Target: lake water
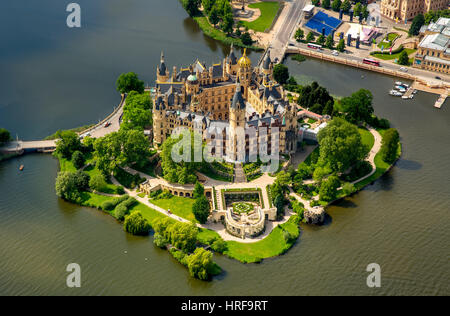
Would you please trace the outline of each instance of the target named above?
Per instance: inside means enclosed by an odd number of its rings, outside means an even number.
[[[450,188],[450,102],[440,110],[432,108],[437,96],[419,92],[413,100],[404,101],[387,95],[395,79],[381,75],[314,60],[298,63],[288,59],[286,63],[295,77],[304,84],[315,79],[335,95],[346,96],[362,87],[373,91],[376,115],[389,118],[402,137],[403,155],[393,170],[358,194],[328,209],[329,217],[324,226],[302,226],[302,234],[296,245],[285,255],[256,264],[246,265],[219,255],[214,258],[226,272],[211,282],[203,282],[190,278],[187,271],[166,252],[153,247],[151,238],[134,237],[125,233],[114,219],[95,210],[67,203],[57,198],[54,191],[54,181],[57,171],[57,161],[49,155],[30,155],[0,163],[0,294],[65,295],[301,295],[325,294],[334,295],[367,294],[371,295],[402,294],[449,294]],[[113,85],[121,72],[134,71],[149,84],[155,80],[155,70],[162,49],[169,67],[186,65],[198,58],[208,64],[219,61],[228,53],[228,48],[205,37],[176,0],[78,1],[82,9],[82,28],[78,30],[68,29],[65,25],[65,4],[55,0],[27,1],[20,0],[5,2],[0,14],[0,32],[2,40],[0,55],[0,125],[25,139],[38,139],[63,128],[71,128],[95,122],[110,113],[120,99]],[[65,285],[66,265],[72,262],[80,263],[82,270],[82,288],[69,290]],[[370,290],[366,285],[366,266],[373,262],[380,264],[382,271],[382,288]],[[17,171],[20,164],[26,165],[23,172]],[[256,61],[260,55],[252,53],[252,61]]]

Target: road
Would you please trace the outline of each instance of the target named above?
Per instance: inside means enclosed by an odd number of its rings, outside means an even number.
[[[432,72],[411,67],[406,67],[409,74],[420,77],[430,82],[439,83],[443,81],[450,82],[450,76],[440,73]],[[398,65],[384,60],[380,60],[380,63],[383,68],[392,70],[399,71],[400,68],[405,66]],[[357,56],[347,52],[345,53],[341,53],[336,57],[345,58],[353,61],[362,62],[364,57]],[[304,49],[313,50],[307,47],[307,44],[300,43],[296,43],[295,46],[290,45],[288,50],[294,49],[297,47]],[[321,52],[322,54],[332,56],[332,51],[328,49],[323,49]],[[438,76],[443,80],[439,80],[434,77]]]
[[[285,53],[285,50],[291,37],[296,29],[300,21],[302,14],[302,10],[305,6],[306,0],[296,0],[292,1],[287,1],[289,6],[287,13],[280,16],[282,20],[277,23],[277,31],[272,40],[270,47],[270,55],[272,59],[278,58],[278,62],[282,61]]]

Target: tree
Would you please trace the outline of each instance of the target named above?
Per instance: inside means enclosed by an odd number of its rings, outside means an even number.
[[[244,32],[241,36],[241,40],[244,45],[249,46],[253,44],[253,41],[251,36],[249,32]]]
[[[230,34],[233,32],[234,21],[232,13],[227,13],[223,18],[222,29],[225,33]]]
[[[351,183],[347,182],[344,185],[343,183],[342,190],[343,192],[346,196],[351,194],[355,192],[356,190],[355,186]]]
[[[203,8],[208,15],[212,10],[213,9],[215,4],[215,0],[203,0],[201,1]]]
[[[281,194],[279,194],[275,196],[273,204],[277,209],[277,217],[278,219],[282,218],[283,215],[284,217],[284,208],[285,200],[283,195]]]
[[[403,50],[400,55],[398,60],[398,64],[403,65],[409,65],[409,58],[408,54],[406,50]]]
[[[382,160],[388,163],[393,163],[397,157],[398,148],[399,140],[400,142],[399,134],[397,130],[393,128],[391,128],[386,131],[383,137],[382,142],[381,151],[380,149]]]
[[[361,10],[362,15],[364,19],[367,19],[369,15],[369,13],[367,5],[364,5]]]
[[[351,4],[349,0],[344,0],[344,1],[341,6],[341,8],[343,11],[343,12],[347,13],[349,12],[351,8]],[[356,14],[355,16],[357,16]]]
[[[340,10],[342,2],[340,1],[342,0],[333,0],[332,4],[331,5],[331,9],[332,7],[333,11],[338,12]]]
[[[55,136],[59,139],[56,144],[55,154],[67,159],[71,159],[73,152],[83,149],[78,135],[72,131],[58,131]]]
[[[156,246],[160,248],[166,248],[168,245],[169,244],[167,240],[161,235],[157,233],[155,233],[154,236],[154,241],[153,241]]]
[[[332,34],[329,34],[326,39],[325,46],[330,49],[333,49],[334,45],[334,40]]]
[[[372,93],[366,89],[360,89],[349,97],[342,98],[341,103],[346,120],[352,124],[369,123],[371,122],[374,110],[372,105],[373,97]]]
[[[196,199],[192,207],[192,211],[196,219],[202,224],[206,223],[207,219],[210,214],[210,204],[207,198],[203,195],[202,196]]]
[[[144,93],[145,87],[144,82],[140,80],[136,74],[132,72],[128,72],[130,73],[122,74],[120,75],[116,83],[116,87],[119,92],[123,94],[128,93],[132,91],[135,91],[139,93]]]
[[[337,190],[340,186],[341,185],[340,181],[338,177],[334,175],[333,175],[327,178],[327,180],[323,181],[320,187],[319,192],[320,196],[320,200],[329,202],[335,200],[337,196]]]
[[[304,36],[304,31],[300,28],[298,28],[295,34],[295,38],[297,42],[301,42],[303,40]]]
[[[0,128],[0,145],[1,145],[11,140],[10,132],[9,131],[3,128]]]
[[[285,84],[289,78],[289,72],[288,67],[282,64],[277,64],[273,69],[273,73],[274,79],[275,81],[281,84]]]
[[[201,3],[201,0],[182,0],[182,4],[185,10],[186,10],[190,17],[193,17],[197,15],[199,11],[199,7]]]
[[[341,39],[338,44],[336,48],[339,52],[344,52],[345,50],[345,43],[344,39]]]
[[[103,174],[99,173],[100,174],[95,174],[92,176],[91,177],[89,183],[89,187],[93,190],[101,192],[104,191],[104,190],[107,185],[105,178]]]
[[[327,104],[330,103],[334,104],[334,99],[329,93],[326,88],[320,86],[316,81],[308,85],[303,86],[300,90],[300,95],[297,101],[301,107],[306,108],[315,113],[322,114],[329,114],[323,112]]]
[[[314,33],[310,31],[307,35],[306,40],[308,42],[313,42],[315,41],[315,37]]]
[[[318,135],[319,149],[320,151],[318,164],[321,166],[326,166],[330,168],[332,172],[343,172],[353,165],[357,162],[364,159],[367,153],[367,148],[363,145],[360,134],[356,126],[351,124],[343,119],[339,118],[334,118],[327,126],[320,131]]]
[[[84,165],[84,157],[81,151],[77,150],[78,151],[73,152],[72,156],[72,160],[71,160],[75,168],[78,169],[82,168]]]
[[[283,188],[285,188],[290,185],[292,181],[291,176],[290,174],[284,171],[280,171],[277,176],[275,182],[280,186]]]
[[[227,243],[222,239],[220,238],[216,240],[211,244],[211,247],[215,252],[220,253],[224,253],[228,248]]]
[[[361,3],[357,2],[359,3],[356,3],[353,9],[354,13],[354,16],[359,16],[362,12],[362,7]]]
[[[312,0],[312,5],[317,6],[319,6],[320,2],[320,0]]]
[[[329,9],[330,7],[330,0],[323,0],[322,3],[322,7],[326,9]]]
[[[316,42],[318,43],[316,44],[322,45],[324,44],[326,39],[324,35],[321,34],[318,38]]]
[[[201,183],[197,181],[194,188],[193,193],[193,198],[196,199],[201,197],[204,196],[204,187]]]
[[[134,211],[129,215],[125,217],[125,220],[123,226],[124,230],[129,233],[135,235],[148,235],[149,232],[151,227],[147,220],[143,217],[140,211]]]
[[[412,22],[408,33],[410,36],[414,36],[419,35],[420,28],[425,24],[425,18],[423,14],[419,14],[415,16]]]
[[[191,253],[195,248],[197,241],[198,228],[194,224],[190,223],[190,224],[179,222],[177,222],[167,227],[165,234],[166,239],[176,248],[181,250],[186,253]]]
[[[214,263],[212,259],[212,253],[202,248],[197,248],[194,253],[187,258],[187,265],[189,272],[191,276],[201,280],[207,280],[210,278],[210,274],[214,266]]]
[[[59,172],[56,179],[55,184],[55,188],[57,196],[65,200],[72,202],[81,202],[81,192],[87,188],[89,179],[88,175],[83,172],[79,171],[75,173],[69,172]]]
[[[215,7],[213,7],[209,14],[209,19],[210,23],[214,26],[220,21],[217,8]]]

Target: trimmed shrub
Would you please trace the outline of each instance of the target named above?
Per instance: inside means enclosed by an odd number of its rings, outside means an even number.
[[[211,247],[215,252],[219,253],[223,253],[228,250],[228,247],[226,242],[222,239],[217,239],[212,243]]]
[[[114,213],[115,218],[120,221],[123,221],[128,214],[129,213],[128,208],[121,203],[115,208]]]
[[[123,226],[125,231],[134,235],[148,235],[149,232],[151,227],[147,220],[142,216],[141,212],[137,211],[135,211],[129,215],[125,217],[124,225]]]

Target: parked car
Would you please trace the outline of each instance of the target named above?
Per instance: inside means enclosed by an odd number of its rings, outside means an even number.
[[[106,122],[104,125],[105,128],[109,127],[111,124],[110,122]]]
[[[400,67],[399,70],[403,72],[408,72],[408,69],[405,67]]]
[[[332,53],[333,56],[338,56],[339,54],[339,52],[335,50],[333,50]]]
[[[435,79],[442,80],[442,78],[438,76],[435,76]]]

